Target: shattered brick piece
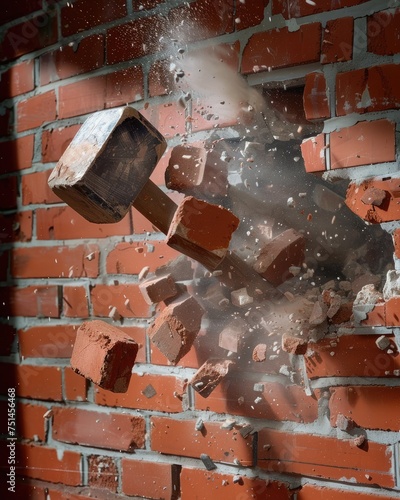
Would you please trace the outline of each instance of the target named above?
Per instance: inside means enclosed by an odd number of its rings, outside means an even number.
[[[341,430],[346,432],[351,430],[354,426],[354,424],[353,420],[340,413],[338,413],[336,421],[336,427]]]
[[[367,204],[365,205],[381,206],[386,197],[387,197],[388,193],[387,191],[378,188],[372,187],[371,187],[367,189],[366,190],[361,198],[362,203]]]
[[[211,197],[222,197],[226,195],[228,190],[227,169],[226,162],[220,159],[220,155],[210,149],[189,145],[178,145],[173,148],[168,166],[165,172],[165,183],[168,188],[187,194],[197,195],[197,193],[203,193]]]
[[[189,383],[202,397],[207,398],[218,385],[221,381],[228,373],[230,369],[234,364],[233,360],[210,359],[201,366],[192,378]]]
[[[205,292],[202,298],[207,304],[207,310],[209,307],[213,309],[220,310],[226,309],[227,305],[229,305],[229,299],[226,298],[224,294],[226,287],[222,287],[220,282],[214,283],[209,286]]]
[[[247,323],[245,321],[238,317],[229,322],[219,334],[219,347],[235,353],[238,353],[241,349],[249,332],[248,333],[249,328]]]
[[[324,303],[328,305],[327,316],[330,320],[339,311],[342,301],[342,299],[340,295],[331,290],[325,289],[322,293],[322,299]]]
[[[253,301],[253,297],[251,297],[248,293],[247,288],[242,288],[231,292],[231,300],[232,304],[238,307],[244,307],[252,303]]]
[[[204,313],[203,309],[193,297],[189,296],[185,296],[182,298],[171,302],[159,315],[154,322],[149,328],[147,333],[151,340],[172,364],[176,364],[190,349],[200,329],[201,323],[201,319]]]
[[[278,286],[287,280],[293,277],[290,268],[301,266],[304,260],[305,244],[304,236],[292,229],[288,229],[266,244],[261,250],[253,267],[256,272],[257,272],[273,285]]]
[[[180,255],[175,259],[171,262],[162,266],[158,267],[155,272],[155,276],[162,276],[166,274],[170,274],[175,281],[179,281],[192,280],[193,276],[192,262],[189,258],[184,255]]]
[[[177,296],[178,290],[174,281],[171,275],[166,275],[140,283],[139,288],[146,302],[151,305],[165,300],[172,297]]]
[[[288,334],[285,333],[282,337],[282,349],[287,352],[291,354],[298,355],[303,355],[306,353],[308,346],[307,340],[305,339]]]
[[[91,381],[102,388],[113,392],[120,393],[127,391],[131,375],[131,371],[135,361],[138,349],[138,344],[131,338],[117,328],[103,321],[97,320],[85,322],[78,329],[74,346],[70,362],[73,370]]]
[[[391,343],[390,339],[388,339],[385,335],[381,335],[381,336],[377,338],[375,342],[378,348],[382,350],[384,350],[388,349]]]
[[[364,444],[365,440],[366,439],[364,435],[357,435],[359,436],[354,437],[352,441],[350,442],[350,446],[353,447],[360,447]]]
[[[316,326],[322,324],[327,318],[327,316],[328,306],[324,303],[320,301],[316,301],[314,304],[312,312],[309,319],[309,324],[312,326]]]
[[[256,362],[260,362],[265,361],[266,357],[267,345],[265,344],[259,344],[254,347],[252,355],[252,359]]]
[[[353,313],[353,302],[343,302],[335,315],[331,317],[331,322],[336,325],[339,324],[348,322],[351,320]]]
[[[176,210],[166,237],[166,243],[173,248],[196,260],[208,268],[215,269],[225,256],[228,249],[232,234],[237,228],[240,220],[231,212],[221,206],[213,204],[188,196],[183,199]]]

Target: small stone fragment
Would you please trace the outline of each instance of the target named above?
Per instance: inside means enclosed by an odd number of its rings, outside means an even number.
[[[350,446],[353,447],[361,447],[365,441],[365,439],[366,439],[364,435],[359,435],[355,437],[350,442]]]
[[[215,464],[209,456],[209,455],[203,453],[203,454],[200,455],[200,458],[208,471],[216,469],[216,465]]]
[[[196,431],[200,431],[204,428],[204,424],[203,420],[199,417],[196,422],[195,425],[195,429]]]
[[[341,430],[346,432],[350,430],[354,427],[354,423],[353,420],[340,413],[338,413],[336,420],[336,427]]]
[[[203,364],[193,376],[189,383],[202,397],[207,398],[228,373],[230,369],[234,364],[233,360],[210,359]]]
[[[267,345],[265,344],[259,344],[254,347],[252,355],[252,359],[256,362],[260,362],[265,361],[266,357]]]
[[[245,287],[231,292],[231,300],[232,304],[238,307],[244,307],[252,303],[253,302],[253,298],[252,297],[248,295],[247,288]]]
[[[149,399],[155,396],[157,393],[153,386],[150,383],[142,392],[143,395]]]
[[[386,335],[381,335],[381,336],[377,338],[375,342],[378,348],[382,350],[384,350],[388,349],[391,343],[390,339],[385,336]]]

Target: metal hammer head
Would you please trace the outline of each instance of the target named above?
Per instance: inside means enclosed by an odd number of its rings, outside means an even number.
[[[49,186],[58,196],[90,222],[101,223],[117,222],[124,217],[146,183],[166,148],[166,142],[163,136],[135,109],[128,107],[105,110],[95,113],[86,120],[56,165],[49,178]]]

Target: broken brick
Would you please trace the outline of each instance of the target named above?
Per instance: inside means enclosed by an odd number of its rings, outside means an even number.
[[[282,337],[282,349],[287,352],[291,354],[298,355],[303,355],[306,353],[308,345],[307,340],[299,337],[288,334],[284,334]]]
[[[172,297],[176,296],[178,291],[174,281],[171,275],[167,275],[153,279],[140,283],[139,288],[146,302],[151,305],[165,300]]]
[[[227,374],[234,363],[232,360],[210,359],[205,362],[198,370],[192,378],[189,383],[202,397],[207,398]]]
[[[254,347],[252,355],[252,359],[256,362],[260,362],[265,361],[266,357],[267,345],[265,344],[259,344]]]
[[[151,340],[172,364],[176,364],[184,355],[188,353],[200,329],[201,321],[204,311],[195,299],[190,296],[186,296],[178,300],[171,302],[160,314],[149,328],[148,335]]]
[[[247,323],[245,321],[238,317],[229,322],[219,334],[219,347],[235,353],[239,352],[243,346],[245,340],[248,335],[249,328]]]
[[[135,361],[138,349],[138,344],[130,337],[115,327],[100,320],[93,320],[95,321],[85,322],[78,329],[74,346],[70,362],[73,370],[91,381],[102,388],[114,392],[121,393],[127,391],[131,376],[131,371]]]
[[[205,266],[212,269],[216,268],[225,256],[227,252],[232,234],[237,228],[240,220],[231,212],[221,206],[213,204],[188,196],[183,199],[176,210],[169,229],[166,239],[167,244],[173,248],[196,260]]]
[[[381,206],[383,202],[388,194],[386,191],[378,188],[372,187],[371,187],[366,189],[366,190],[361,198],[362,203],[368,205]]]
[[[341,430],[346,432],[350,430],[354,427],[354,423],[351,419],[340,413],[337,414],[336,423],[336,427]]]
[[[292,229],[288,229],[267,243],[261,250],[253,267],[256,272],[257,272],[272,284],[278,286],[287,280],[294,277],[289,268],[300,266],[304,262],[305,242],[304,236]]]

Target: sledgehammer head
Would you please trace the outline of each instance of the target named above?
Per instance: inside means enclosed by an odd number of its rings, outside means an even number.
[[[125,216],[131,205],[146,183],[166,148],[166,140],[136,109],[125,107],[96,112],[86,120],[62,156],[49,177],[49,186],[59,197],[90,222],[101,223],[117,222]]]

